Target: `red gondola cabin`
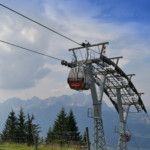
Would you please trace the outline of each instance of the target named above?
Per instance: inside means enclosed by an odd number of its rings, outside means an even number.
[[[70,72],[69,73],[68,79],[68,83],[71,89],[78,90],[88,90],[90,87],[90,77],[85,68],[86,67],[75,67],[77,68],[72,68]]]

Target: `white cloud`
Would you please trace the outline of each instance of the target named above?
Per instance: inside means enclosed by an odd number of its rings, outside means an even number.
[[[119,67],[123,67],[123,66],[128,64],[130,61],[126,59],[120,59],[118,65]]]
[[[37,32],[33,27],[29,28],[25,27],[27,28],[23,28],[21,31],[21,35],[27,40],[32,43],[35,43],[36,38],[37,34]]]
[[[45,77],[39,81],[38,81],[34,87],[26,89],[14,90],[0,90],[1,101],[5,101],[7,99],[12,97],[16,97],[21,98],[25,100],[32,98],[34,96],[36,96],[40,98],[46,98],[52,96],[60,96],[65,94],[70,95],[76,92],[76,91],[70,89],[68,84],[63,82],[64,81],[60,82],[59,81],[47,76],[48,77]]]
[[[44,62],[45,62],[45,58],[36,54],[34,54],[30,52],[24,51],[21,49],[2,43],[0,43],[1,47],[0,54],[1,65],[0,74],[0,88],[3,89],[8,90],[6,89],[12,90],[16,89],[29,88],[35,86],[36,81],[39,80],[45,76],[49,71],[43,68]],[[16,15],[16,18],[10,18],[8,14],[5,12],[1,12],[3,16],[1,16],[3,21],[1,22],[0,27],[2,26],[0,34],[0,39],[12,43],[31,49],[36,50],[40,52],[46,52],[49,39],[47,35],[41,29],[35,28],[32,25],[25,22],[21,20]],[[40,68],[40,73],[39,71]]]
[[[11,48],[9,46],[4,44],[5,43],[0,43],[1,51],[10,52],[11,52]]]
[[[92,17],[100,13],[101,9],[99,6],[93,8],[85,1],[68,1],[64,0],[60,1],[50,0],[45,0],[38,2],[34,1],[27,2],[28,8],[28,16],[32,11],[32,16],[34,16],[34,6],[32,6],[32,2],[41,5],[36,9],[43,8],[37,11],[36,12],[36,19],[40,22],[80,43],[84,42],[85,39],[92,43],[111,41],[107,49],[107,57],[120,56],[125,57],[119,61],[120,68],[131,64],[133,59],[136,62],[140,60],[143,60],[150,55],[149,47],[150,47],[149,41],[145,42],[144,38],[140,36],[141,31],[138,30],[141,24],[129,22],[123,24],[116,22],[107,22],[102,19]],[[23,52],[15,48],[1,44],[0,59],[1,68],[0,71],[0,78],[1,96],[5,100],[8,96],[24,97],[22,98],[36,96],[43,98],[53,96],[59,96],[62,94],[68,94],[76,91],[71,91],[66,83],[67,74],[69,73],[69,68],[62,66],[55,61],[49,60],[35,54],[31,54],[30,52]],[[70,48],[79,46],[37,25],[17,16],[9,17],[9,15],[6,11],[2,11],[0,27],[1,27],[0,35],[0,39],[8,40],[25,47],[37,50],[44,53],[64,59],[71,60],[71,53],[67,51]],[[81,3],[86,5],[80,5]]]
[[[64,73],[65,72],[69,72],[70,69],[67,67],[66,67],[59,65],[46,64],[45,63],[44,68],[48,68],[49,69],[53,72]]]
[[[13,32],[12,29],[11,29],[5,25],[3,24],[4,25],[0,25],[1,27],[0,37],[3,38],[5,38],[12,35]]]

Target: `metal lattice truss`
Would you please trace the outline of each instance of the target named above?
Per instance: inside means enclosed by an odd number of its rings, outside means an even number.
[[[96,65],[92,66],[96,69],[95,75],[95,79],[97,83],[101,83],[101,75],[107,74],[106,75],[106,81],[104,91],[105,93],[109,98],[112,103],[118,112],[117,96],[116,91],[117,87],[118,88],[122,89],[120,91],[122,103],[122,105],[134,105],[138,113],[142,111],[147,112],[145,107],[142,101],[141,96],[143,93],[139,93],[135,87],[131,80],[131,77],[135,74],[126,75],[121,69],[118,65],[119,58],[123,58],[122,57],[108,58],[107,57],[102,55],[100,59],[100,62],[98,59],[90,60],[94,62],[95,62]]]

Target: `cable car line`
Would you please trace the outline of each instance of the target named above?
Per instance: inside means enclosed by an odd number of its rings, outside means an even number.
[[[38,24],[38,25],[43,27],[47,29],[52,32],[54,32],[54,33],[63,37],[81,46],[83,45],[70,38],[52,29],[51,28],[44,25],[26,16],[16,11],[15,10],[8,7],[0,3],[0,7],[1,6],[17,14],[18,15],[23,16],[21,17],[28,19],[26,20],[31,20],[29,21],[36,23],[34,24]]]
[[[4,43],[18,48],[28,51],[41,55],[54,59],[59,61],[63,61],[60,59],[46,54],[40,53],[42,52],[37,52],[37,51],[26,48],[15,44],[11,43],[1,40],[0,41],[2,43]]]

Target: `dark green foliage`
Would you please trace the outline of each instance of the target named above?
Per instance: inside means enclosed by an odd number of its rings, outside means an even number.
[[[66,139],[67,137],[67,115],[63,107],[62,109],[58,115],[56,120],[55,120],[53,128],[53,132],[55,136],[54,135],[53,139],[59,141],[63,143],[68,139]]]
[[[53,130],[53,132],[58,132],[58,133],[62,132],[66,132],[67,130],[67,125],[66,127],[67,119],[67,115],[63,107],[62,109],[57,117],[57,118],[54,123]]]
[[[12,110],[8,116],[8,117],[5,124],[4,130],[2,132],[1,136],[1,140],[6,141],[12,142],[16,142],[16,138],[17,134],[16,135],[17,125],[17,119],[15,115],[15,112]]]
[[[72,141],[81,141],[82,137],[80,136],[80,132],[78,130],[77,123],[75,119],[75,117],[72,110],[71,109],[67,118],[67,125],[68,135],[69,139],[67,140]]]
[[[26,121],[25,123],[26,117],[23,111],[23,108],[21,107],[19,112],[18,119],[17,134],[17,139],[19,143],[25,143],[26,139]]]
[[[77,124],[75,118],[75,117],[72,110],[70,110],[68,117],[67,115],[64,108],[62,108],[55,121],[53,127],[53,129],[50,128],[47,134],[46,141],[45,139],[46,143],[52,143],[56,142],[61,144],[65,144],[71,142],[81,142],[82,140],[81,135],[80,137],[80,132],[78,130]]]
[[[32,120],[35,118],[30,117],[29,113],[27,116],[26,127],[26,134],[27,142],[28,146],[29,146],[33,145],[34,141],[32,134]]]
[[[27,116],[27,121],[26,119],[26,115],[25,117],[22,107],[19,112],[18,118],[15,116],[15,112],[12,110],[8,116],[7,120],[6,121],[4,129],[0,135],[2,143],[3,142],[8,142],[23,143],[27,143],[29,147],[30,146],[34,144],[34,143],[38,141],[39,137],[39,125],[33,123],[34,117],[32,114],[31,118],[29,114]]]
[[[28,113],[27,117],[26,126],[26,134],[27,142],[28,146],[34,145],[35,141],[37,144],[39,137],[39,131],[40,133],[39,129],[39,125],[35,124],[33,124],[34,116],[32,115],[31,117]]]
[[[53,139],[54,139],[52,129],[50,127],[45,140],[46,144],[52,143]]]

